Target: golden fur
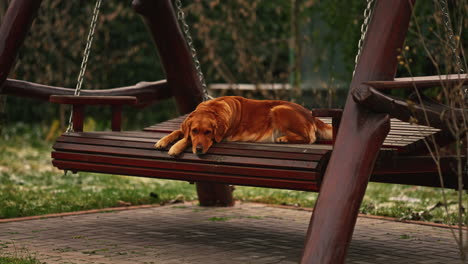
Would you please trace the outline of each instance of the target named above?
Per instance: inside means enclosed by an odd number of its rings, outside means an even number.
[[[156,149],[165,149],[171,142],[178,141],[168,150],[170,155],[177,156],[192,144],[192,152],[196,154],[205,154],[214,142],[229,141],[260,142],[294,143],[311,144],[315,142],[317,137],[326,140],[332,140],[332,127],[313,116],[311,111],[297,104],[285,101],[271,100],[254,100],[236,96],[226,96],[203,102],[186,118],[179,129],[164,137],[155,144]]]

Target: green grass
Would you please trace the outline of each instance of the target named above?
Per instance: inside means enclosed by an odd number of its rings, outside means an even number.
[[[34,258],[29,257],[27,258],[6,257],[0,257],[0,264],[41,264],[41,262]]]
[[[42,264],[44,263],[36,259],[36,258],[33,253],[32,255],[25,247],[17,248],[15,244],[11,242],[0,242],[0,264]],[[5,252],[1,249],[11,248],[11,247],[15,250],[12,252]]]
[[[0,140],[0,218],[6,218],[26,216],[101,208],[113,207],[125,205],[136,205],[158,203],[163,203],[173,200],[196,200],[196,192],[192,185],[186,182],[166,181],[154,179],[132,177],[89,173],[82,173],[74,174],[70,173],[66,175],[52,166],[50,157],[51,143],[44,142],[36,136],[28,134],[24,136],[10,136],[14,133],[5,133]]]
[[[197,198],[194,186],[184,182],[90,173],[65,174],[52,166],[50,157],[51,143],[43,140],[46,129],[42,128],[29,129],[25,126],[18,125],[4,130],[0,138],[0,218],[7,218],[36,215],[129,205],[164,203],[176,200],[193,200]],[[441,223],[457,223],[457,193],[453,190],[445,189],[448,199],[449,214],[444,209],[442,195],[442,189],[388,184],[370,183],[367,189],[361,208],[362,213],[400,218],[404,219],[429,221]],[[309,207],[313,207],[317,197],[317,193],[249,187],[236,187],[235,196],[236,200]]]

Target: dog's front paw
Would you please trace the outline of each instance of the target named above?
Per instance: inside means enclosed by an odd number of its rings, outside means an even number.
[[[174,157],[179,155],[189,146],[190,142],[190,141],[184,138],[175,143],[170,149],[169,148],[168,154]]]
[[[170,148],[168,152],[169,155],[173,157],[176,157],[180,155],[183,151],[183,149],[181,150],[176,147],[175,148],[174,146]]]
[[[160,140],[153,146],[157,149],[165,149],[168,145],[167,141],[166,143],[165,140],[162,139]]]

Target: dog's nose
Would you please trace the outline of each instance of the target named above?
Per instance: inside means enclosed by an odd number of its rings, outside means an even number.
[[[201,145],[197,145],[196,148],[196,152],[197,154],[201,154],[203,151],[203,146]]]

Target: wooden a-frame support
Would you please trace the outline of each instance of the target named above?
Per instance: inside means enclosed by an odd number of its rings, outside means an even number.
[[[347,250],[349,246],[360,206],[376,159],[381,146],[390,129],[389,116],[371,112],[354,101],[351,95],[352,88],[360,86],[363,82],[377,80],[393,80],[396,72],[398,51],[403,46],[415,0],[381,0],[376,2],[355,74],[351,83],[349,92],[336,141],[321,187],[318,199],[315,206],[307,234],[306,243],[302,258],[301,263],[328,264],[337,264],[344,263]]]
[[[199,103],[203,101],[203,90],[193,61],[191,55],[177,21],[177,18],[173,8],[171,0],[134,0],[132,4],[135,10],[143,16],[157,47],[165,71],[168,84],[175,99],[178,110],[182,114],[187,114],[194,110]],[[234,205],[234,200],[232,195],[233,187],[223,184],[203,182],[197,182],[197,192],[200,205],[205,206],[210,206],[214,205],[223,206],[230,206]]]
[[[132,4],[135,10],[144,17],[158,49],[166,74],[168,84],[172,95],[175,99],[178,110],[182,115],[191,112],[203,99],[203,91],[199,80],[188,48],[183,35],[180,29],[170,0],[134,0]],[[43,0],[13,0],[10,4],[0,27],[0,90],[15,62],[19,50],[22,45],[33,20]],[[200,182],[196,183],[198,196],[200,204],[206,206],[216,205],[225,206],[232,206],[234,202],[232,195],[233,187],[223,184]]]
[[[302,263],[344,263],[346,252],[350,243],[360,205],[380,147],[389,130],[389,116],[381,114],[373,113],[359,105],[353,100],[352,96],[348,96],[335,146],[322,185],[320,194],[308,230]],[[137,12],[143,15],[156,42],[167,76],[169,85],[181,113],[191,112],[202,99],[202,90],[181,31],[177,25],[177,21],[170,0],[134,0],[133,5]],[[382,0],[376,2],[364,45],[350,89],[357,87],[363,82],[377,80],[392,80],[396,71],[398,50],[402,47],[406,34],[412,10],[415,0],[396,0],[388,1]],[[17,54],[42,0],[12,0],[0,30],[0,89],[3,84],[14,63]],[[201,203],[207,205],[217,203],[232,204],[231,187],[220,184],[203,184],[198,186]]]

